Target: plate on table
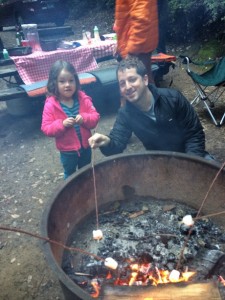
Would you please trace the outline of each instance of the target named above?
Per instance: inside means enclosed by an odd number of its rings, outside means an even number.
[[[116,33],[110,33],[109,34],[105,34],[101,35],[106,39],[104,40],[116,40]]]
[[[58,49],[73,49],[78,47],[81,46],[81,43],[80,43],[76,41],[63,41],[59,44]]]

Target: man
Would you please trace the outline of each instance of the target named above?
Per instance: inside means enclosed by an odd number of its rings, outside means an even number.
[[[146,69],[144,65],[139,59],[134,57],[130,58],[128,57],[120,62],[117,73],[121,95],[126,99],[126,105],[120,108],[113,128],[108,136],[102,134],[96,133],[89,139],[89,143],[92,148],[100,147],[101,152],[106,156],[123,152],[127,145],[130,138],[133,132],[138,137],[147,150],[152,150],[173,151],[187,153],[207,158],[211,158],[205,150],[205,137],[203,128],[196,113],[191,105],[185,97],[179,92],[173,89],[163,88],[157,88],[153,85],[148,83],[148,78]]]
[[[156,49],[158,42],[158,11],[157,0],[140,0],[136,1],[132,0],[116,0],[115,11],[115,21],[114,28],[117,34],[117,51],[119,56],[124,59],[129,55],[137,56],[144,64],[147,70],[147,73],[149,77],[149,82],[154,82],[151,70],[151,53]]]

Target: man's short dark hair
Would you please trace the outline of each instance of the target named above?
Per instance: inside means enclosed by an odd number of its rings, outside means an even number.
[[[119,71],[125,71],[125,69],[135,68],[137,73],[138,74],[143,77],[145,75],[147,75],[147,71],[145,66],[142,62],[141,60],[134,56],[130,56],[132,57],[128,57],[120,61],[120,62],[117,69],[117,76]]]

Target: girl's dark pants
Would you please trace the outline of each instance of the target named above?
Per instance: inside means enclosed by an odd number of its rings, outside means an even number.
[[[77,168],[79,169],[83,167],[91,162],[91,151],[90,147],[86,149],[82,148],[79,152],[75,151],[69,152],[60,152],[60,159],[64,169],[64,179],[68,178],[71,175],[75,172]]]

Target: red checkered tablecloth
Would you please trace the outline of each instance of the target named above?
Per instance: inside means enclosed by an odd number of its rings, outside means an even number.
[[[76,69],[78,73],[87,72],[98,68],[96,60],[98,58],[103,58],[101,57],[112,55],[116,46],[116,41],[100,41],[98,42],[93,42],[92,44],[78,47],[73,49],[58,49],[60,50],[46,52],[42,51],[38,51],[26,56],[17,56],[11,57],[15,64],[18,72],[21,78],[25,84],[29,84],[47,79],[49,72],[51,66],[56,60],[61,59],[68,61],[73,64]]]
[[[91,44],[89,46],[92,51],[95,58],[98,59],[104,57],[109,56],[114,54],[117,43],[116,41],[112,40],[106,40],[104,41],[94,42]]]

